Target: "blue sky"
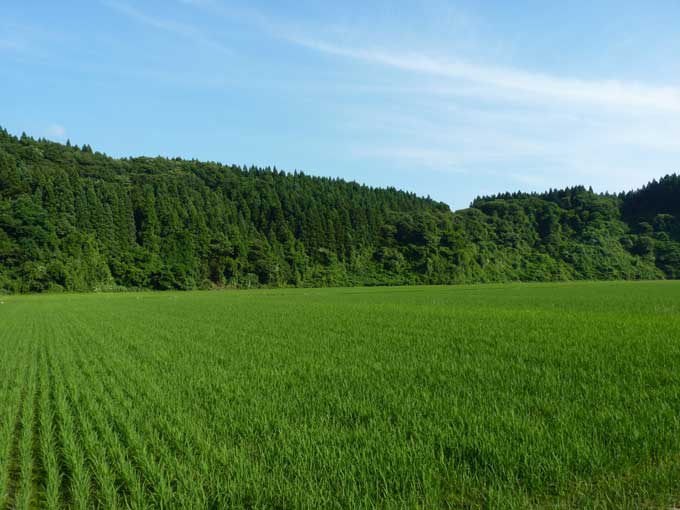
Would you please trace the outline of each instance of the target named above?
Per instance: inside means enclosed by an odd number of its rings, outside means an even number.
[[[94,0],[61,2],[6,0],[0,18],[0,125],[13,132],[88,145],[114,156],[157,155],[266,166],[344,178],[376,186],[394,186],[445,201],[455,209],[465,207],[476,195],[512,190],[540,190],[578,184],[592,185],[598,191],[618,191],[643,185],[647,181],[680,168],[680,1],[442,1],[282,1],[234,2],[227,0]]]

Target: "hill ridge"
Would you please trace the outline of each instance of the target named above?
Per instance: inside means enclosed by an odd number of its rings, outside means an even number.
[[[680,277],[680,177],[672,173],[638,190],[619,194],[598,194],[582,186],[539,193],[505,193],[475,199],[470,208],[453,212],[446,204],[393,188],[376,188],[336,178],[309,176],[302,172],[283,172],[273,168],[240,167],[178,158],[142,157],[116,159],[94,151],[88,144],[81,147],[13,135],[0,128],[0,291],[17,292],[112,290],[125,288],[184,289],[225,287],[429,284],[587,279],[652,279]]]

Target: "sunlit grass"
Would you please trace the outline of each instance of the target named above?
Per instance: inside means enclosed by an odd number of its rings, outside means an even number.
[[[347,289],[305,289],[220,292],[21,296],[5,297],[0,310],[0,481],[2,488],[1,508],[434,508],[668,508],[680,503],[680,283],[669,282],[599,283]]]

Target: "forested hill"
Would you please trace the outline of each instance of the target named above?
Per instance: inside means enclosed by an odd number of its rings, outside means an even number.
[[[303,174],[163,158],[113,159],[84,147],[14,136],[0,129],[0,292],[22,292],[135,288],[182,289],[226,287],[358,285],[595,279],[674,278],[680,276],[680,177],[671,175],[638,191],[620,195],[600,195],[581,187],[541,194],[507,194],[477,199],[470,208],[454,213],[444,204],[393,189],[377,189],[336,179],[312,177]]]

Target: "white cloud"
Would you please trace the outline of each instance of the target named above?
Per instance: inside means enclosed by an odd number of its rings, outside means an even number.
[[[155,16],[151,16],[127,4],[114,0],[100,0],[101,3],[119,12],[132,19],[157,29],[175,34],[191,41],[211,48],[225,54],[233,54],[232,50],[217,40],[211,37],[201,30],[191,25],[180,23]]]
[[[238,7],[215,0],[178,0],[226,20],[254,28],[276,42],[284,41],[328,58],[329,72],[321,71],[302,84],[283,81],[262,86],[289,87],[288,92],[321,95],[328,113],[336,116],[332,129],[334,142],[347,149],[354,161],[381,160],[377,168],[385,167],[416,173],[425,171],[441,176],[442,189],[469,178],[477,189],[481,182],[501,189],[514,185],[536,189],[577,184],[592,184],[596,189],[616,191],[637,186],[680,167],[680,88],[604,77],[562,76],[457,57],[443,46],[423,36],[421,51],[402,51],[406,41],[390,44],[395,38],[387,34],[364,33],[361,26],[297,26],[248,7]],[[192,28],[149,17],[115,0],[101,0],[130,16],[157,28],[200,41],[207,36]],[[334,64],[344,59],[342,69],[347,81],[339,82]],[[507,47],[504,41],[484,41],[484,45]]]
[[[475,175],[493,181],[515,182],[518,186],[536,189],[577,184],[591,184],[600,190],[618,191],[639,186],[653,178],[675,170],[680,166],[680,87],[659,86],[616,80],[580,79],[494,66],[483,66],[459,60],[438,59],[422,54],[336,45],[312,39],[289,37],[291,42],[324,54],[404,73],[404,81],[389,75],[394,83],[388,103],[365,104],[349,113],[348,132],[353,132],[353,154],[360,158],[378,159],[395,167],[418,173],[422,170],[457,176]]]
[[[361,47],[336,44],[308,36],[309,29],[272,20],[262,12],[250,9],[225,7],[212,0],[178,0],[182,3],[210,8],[212,12],[256,26],[269,35],[324,54],[371,63],[424,76],[455,80],[455,87],[440,84],[428,86],[431,93],[443,95],[477,95],[491,98],[518,99],[535,103],[540,100],[558,100],[591,104],[622,109],[638,108],[680,113],[680,87],[661,87],[612,79],[606,80],[590,80],[568,77],[553,76],[548,74],[496,66],[484,66],[460,59],[437,58],[432,54]],[[347,27],[333,26],[331,32],[346,35]],[[115,0],[101,0],[107,3],[119,3]],[[456,17],[461,17],[461,13],[456,10]],[[352,40],[359,39],[357,34]]]
[[[309,39],[290,37],[291,42],[323,53],[372,63],[414,73],[466,81],[490,87],[497,90],[559,100],[591,103],[620,108],[652,108],[660,111],[680,113],[680,87],[658,87],[612,80],[586,80],[551,76],[546,74],[496,67],[482,66],[462,61],[436,59],[427,55],[412,53],[399,53],[379,50],[347,48]]]
[[[66,131],[65,127],[59,124],[50,124],[45,131],[47,137],[59,140],[65,139],[66,135]]]

